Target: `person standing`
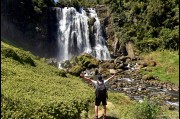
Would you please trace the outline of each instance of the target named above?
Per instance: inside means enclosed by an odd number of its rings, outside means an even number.
[[[80,76],[88,81],[92,82],[95,86],[96,88],[95,95],[96,93],[95,104],[95,118],[98,119],[98,107],[102,101],[103,109],[103,119],[107,118],[106,117],[106,109],[108,94],[107,96],[106,84],[109,80],[113,78],[116,74],[112,75],[112,76],[105,80],[102,79],[102,77],[98,72],[98,70],[96,70],[95,73],[95,78],[97,78],[97,81],[90,78],[86,77],[82,74],[80,74]]]

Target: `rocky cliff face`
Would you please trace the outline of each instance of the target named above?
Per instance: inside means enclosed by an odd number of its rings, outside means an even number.
[[[95,5],[96,11],[101,22],[102,27],[104,31],[104,33],[106,40],[107,45],[109,50],[112,57],[115,57],[123,55],[127,55],[132,58],[136,57],[135,56],[134,49],[134,44],[132,42],[128,42],[126,43],[120,42],[121,40],[118,36],[115,29],[113,25],[114,23],[113,24],[113,19],[112,15],[109,10],[111,9],[107,6],[103,5],[97,5],[96,6]]]
[[[31,51],[33,54],[42,57],[49,57],[53,56],[54,51],[51,48],[52,44],[54,46],[53,41],[49,40],[48,31],[48,13],[46,7],[42,12],[42,13],[38,15],[34,10],[34,7],[30,4],[32,4],[31,1],[24,3],[19,4],[19,1],[13,0],[15,1],[8,1],[2,0],[1,3],[1,38],[19,47],[22,47],[23,49]]]

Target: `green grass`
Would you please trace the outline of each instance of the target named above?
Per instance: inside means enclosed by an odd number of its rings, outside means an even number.
[[[151,67],[152,71],[153,72],[149,72],[143,71],[142,73],[151,75],[158,76],[161,81],[169,82],[173,83],[177,85],[179,85],[179,58],[178,51],[173,51],[166,50],[162,51],[155,51],[147,54],[143,54],[144,57],[147,58],[151,57],[155,62],[156,60],[157,66],[153,67]]]

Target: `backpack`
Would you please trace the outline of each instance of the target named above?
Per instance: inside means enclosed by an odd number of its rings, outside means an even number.
[[[95,91],[96,97],[97,98],[102,98],[100,99],[104,98],[107,98],[108,99],[107,89],[103,81],[102,84],[99,84],[97,81],[97,85],[98,85]],[[102,89],[102,87],[103,87],[103,88]]]

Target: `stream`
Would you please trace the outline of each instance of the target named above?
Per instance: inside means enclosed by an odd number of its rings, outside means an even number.
[[[170,107],[170,109],[178,109],[179,111],[179,91],[168,90],[168,89],[156,86],[154,86],[141,82],[141,80],[134,79],[128,78],[122,78],[116,77],[112,82],[107,85],[108,89],[112,91],[112,90],[117,92],[124,93],[132,99],[137,101],[139,102],[143,102],[143,100],[146,96],[149,99],[158,99],[158,102],[162,105],[169,105]],[[113,84],[117,83],[116,84],[116,85]]]
[[[170,107],[168,108],[171,110],[179,110],[179,90],[177,91],[170,89],[165,88],[167,87],[151,85],[145,81],[144,81],[138,77],[136,77],[125,75],[121,76],[117,75],[110,81],[106,85],[109,91],[113,91],[121,93],[123,93],[132,99],[140,103],[143,102],[144,98],[146,97],[151,100],[155,100],[154,99],[162,106],[162,105],[166,105]],[[91,76],[94,74],[90,71],[87,70],[83,72],[85,75],[86,76]],[[87,73],[90,72],[92,73]],[[134,78],[131,78],[132,77]]]

